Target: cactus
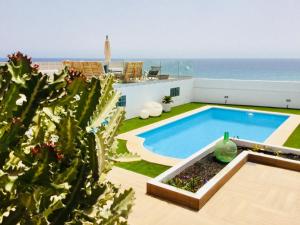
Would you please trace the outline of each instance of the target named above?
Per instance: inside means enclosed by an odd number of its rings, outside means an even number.
[[[31,59],[19,52],[10,56],[7,64],[0,67],[0,210],[0,224],[127,224],[126,220],[132,204],[133,194],[132,188],[122,192],[111,183],[105,180],[105,176],[111,166],[107,156],[112,154],[113,147],[116,143],[115,136],[124,117],[124,109],[115,106],[120,95],[113,90],[113,76],[108,75],[103,79],[93,78],[89,80],[76,71],[71,71],[66,68],[59,74],[55,74],[51,77],[38,71],[38,66],[32,65]]]

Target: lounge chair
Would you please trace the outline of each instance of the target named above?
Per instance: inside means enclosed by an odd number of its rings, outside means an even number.
[[[64,60],[63,65],[69,67],[67,68],[73,69],[80,72],[89,79],[94,76],[102,78],[105,74],[104,69],[103,71],[103,66],[101,62],[97,62],[79,61],[65,61]]]
[[[143,62],[126,62],[124,67],[123,74],[122,78],[124,82],[135,82],[136,80],[140,80],[142,79],[143,69]]]
[[[161,68],[160,66],[151,66],[151,69],[148,71],[147,76],[148,79],[156,79],[158,76],[160,72]]]

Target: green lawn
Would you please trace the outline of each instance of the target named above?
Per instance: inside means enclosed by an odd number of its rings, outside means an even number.
[[[213,105],[215,104],[195,103],[190,103],[174,107],[173,107],[171,112],[164,113],[159,117],[155,117],[144,120],[137,117],[132,119],[125,120],[121,126],[120,133],[128,132],[128,131],[151,124],[171,117],[188,111],[202,107],[208,105]],[[138,173],[151,177],[155,177],[169,168],[169,166],[162,165],[149,162],[144,160],[132,162],[119,162],[115,164],[116,166]],[[296,114],[300,115],[300,110],[294,109],[277,108],[265,107],[251,106],[229,105],[220,105],[218,106],[233,107],[245,109],[252,109],[273,112],[287,113],[292,114]],[[288,147],[300,148],[300,124],[292,134],[284,145]],[[126,145],[126,141],[120,139],[117,152],[122,153],[128,152]]]
[[[139,160],[141,161],[127,162],[118,162],[114,164],[114,165],[131,171],[145,175],[151,177],[155,177],[166,170],[170,168],[169,166],[163,165],[158,164],[149,162],[144,160]],[[116,151],[119,154],[128,153],[128,150],[126,146],[126,141],[124,140],[120,140],[119,138],[118,143],[118,147]]]
[[[299,109],[295,109],[279,108],[266,107],[254,106],[249,106],[233,105],[220,105],[218,106],[229,107],[233,107],[245,109],[252,109],[265,111],[272,112],[286,113],[291,114],[296,114],[300,115],[300,111]]]
[[[124,133],[134,129],[148,125],[177,115],[206,105],[207,104],[197,103],[187,103],[189,104],[185,104],[178,106],[176,106],[172,108],[171,112],[165,113],[158,117],[152,117],[148,119],[145,120],[141,119],[138,117],[130,119],[124,121],[120,129],[120,133]]]
[[[121,154],[128,153],[128,148],[127,150],[126,143],[127,141],[119,139],[118,140],[118,146],[117,151],[116,149],[117,154]]]
[[[299,148],[300,150],[300,126],[299,124],[297,128],[296,128],[292,134],[285,143],[284,146],[295,148]]]
[[[139,160],[141,161],[127,162],[117,162],[115,165],[122,168],[135,172],[141,174],[151,177],[155,177],[157,176],[166,170],[170,168],[169,166],[162,165],[154,163],[148,162],[149,161]]]

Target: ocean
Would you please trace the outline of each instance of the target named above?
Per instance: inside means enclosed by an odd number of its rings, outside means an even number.
[[[300,59],[125,59],[127,60],[120,59],[116,59],[112,61],[134,61],[132,60],[144,61],[144,70],[148,70],[152,66],[161,66],[161,74],[169,74],[177,76],[181,76],[185,75],[205,78],[228,79],[257,80],[300,81]],[[61,61],[66,59],[58,58],[33,58],[33,61]],[[77,58],[73,60],[100,60],[93,58]],[[3,57],[0,61],[6,61]]]

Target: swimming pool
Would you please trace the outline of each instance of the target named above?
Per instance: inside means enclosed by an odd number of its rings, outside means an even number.
[[[283,122],[287,120],[289,116],[240,110],[212,107],[212,108],[202,111],[167,124],[140,134],[138,136],[145,139],[144,143],[144,147],[153,152],[161,155],[176,158],[185,158],[189,156],[222,136],[225,131],[229,131],[231,137],[236,137],[253,141],[264,142]]]

